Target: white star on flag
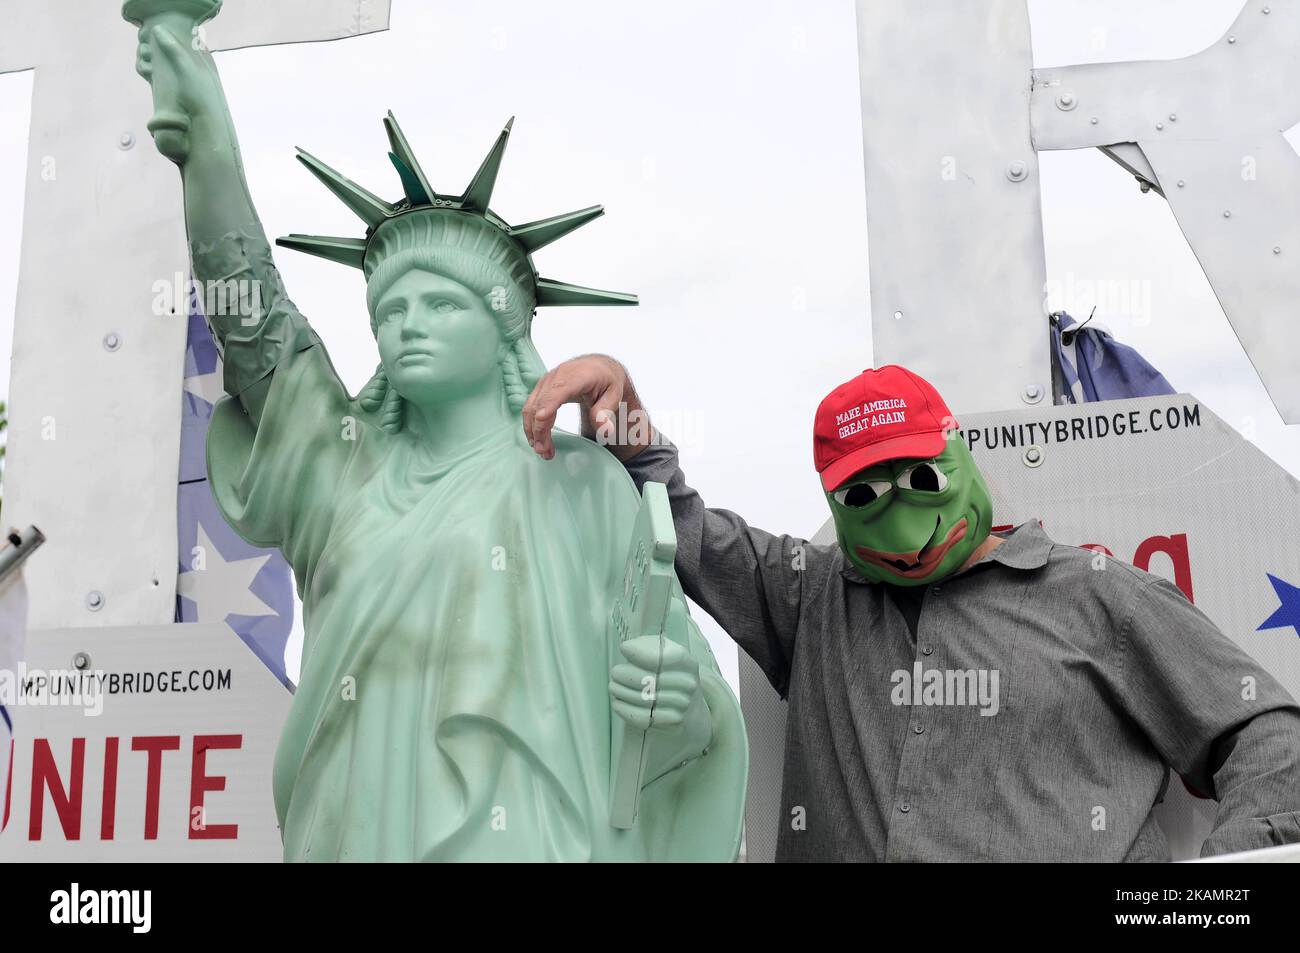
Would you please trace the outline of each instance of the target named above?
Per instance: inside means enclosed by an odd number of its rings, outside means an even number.
[[[246,559],[226,560],[212,541],[200,522],[197,527],[197,544],[204,554],[204,569],[191,569],[179,574],[177,584],[179,594],[195,603],[198,622],[223,622],[227,615],[260,616],[279,615],[250,589],[253,580],[271,557],[270,553]]]
[[[218,360],[214,370],[207,374],[202,373],[184,378],[183,387],[185,392],[214,405],[224,392],[222,379],[223,375],[221,360]]]

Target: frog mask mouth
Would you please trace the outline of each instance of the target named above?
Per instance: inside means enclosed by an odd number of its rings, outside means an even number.
[[[929,584],[958,571],[989,534],[992,523],[992,497],[963,440],[949,439],[940,455],[930,458],[902,458],[883,461],[857,472],[826,494],[836,526],[838,542],[848,561],[867,581],[909,586]]]
[[[942,515],[936,517],[934,534],[921,550],[904,553],[883,551],[860,545],[853,547],[858,559],[900,576],[912,579],[924,579],[932,574],[941,564],[951,549],[965,538],[970,521],[964,516],[949,530],[941,542],[937,542],[942,526]]]

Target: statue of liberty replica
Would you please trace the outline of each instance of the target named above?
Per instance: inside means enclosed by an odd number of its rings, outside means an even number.
[[[180,167],[193,274],[198,282],[247,282],[261,291],[252,313],[206,315],[224,362],[224,397],[213,412],[207,443],[210,484],[225,518],[248,542],[281,550],[292,567],[304,608],[305,637],[300,682],[278,746],[272,780],[286,861],[614,861],[733,860],[738,848],[748,752],[739,710],[672,579],[672,605],[688,637],[656,661],[610,635],[610,608],[626,589],[625,567],[641,501],[623,467],[606,449],[576,435],[556,434],[556,461],[542,461],[527,445],[520,408],[545,369],[530,339],[531,322],[538,305],[635,304],[635,297],[539,279],[530,254],[602,213],[599,207],[513,228],[488,208],[509,132],[507,125],[463,195],[436,193],[391,113],[384,122],[402,198],[386,202],[305,153],[298,159],[367,226],[363,238],[292,236],[278,243],[360,269],[381,367],[354,399],[341,384],[318,336],[286,295],[245,182],[238,145],[214,63],[195,26],[219,12],[220,0],[127,0],[123,15],[140,28],[137,69],[153,86],[155,112],[148,125],[158,150]],[[612,742],[626,722],[648,729],[635,822],[611,823]],[[653,691],[635,694],[625,684],[642,666],[657,680]]]

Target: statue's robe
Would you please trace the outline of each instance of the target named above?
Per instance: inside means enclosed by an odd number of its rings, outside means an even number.
[[[543,461],[528,448],[518,423],[488,431],[451,459],[437,459],[410,433],[389,434],[347,394],[320,345],[287,354],[275,370],[258,427],[227,397],[214,412],[207,443],[210,484],[226,520],[251,544],[279,548],[293,567],[304,608],[305,638],[300,682],[277,751],[272,784],[287,860],[731,860],[738,849],[747,757],[740,710],[697,629],[689,627],[714,734],[707,754],[646,784],[635,829],[619,831],[608,824],[612,716],[607,687],[616,652],[605,622],[620,587],[639,496],[624,469],[606,449],[559,432],[555,460]]]

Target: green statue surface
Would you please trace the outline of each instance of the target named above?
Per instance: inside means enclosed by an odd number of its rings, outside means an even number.
[[[280,549],[293,568],[304,609],[305,637],[300,682],[277,751],[272,784],[287,860],[732,860],[738,849],[748,753],[739,708],[693,621],[678,641],[612,632],[609,611],[626,589],[625,568],[640,499],[626,471],[604,447],[566,433],[555,441],[560,466],[538,459],[522,434],[519,409],[545,369],[530,339],[532,317],[540,304],[635,304],[636,298],[538,278],[530,253],[601,214],[599,207],[513,228],[487,208],[510,130],[503,131],[470,186],[459,197],[435,193],[391,113],[384,123],[404,198],[387,203],[304,153],[298,158],[367,225],[363,238],[288,237],[279,243],[361,269],[381,366],[355,399],[343,387],[319,338],[287,297],[247,190],[233,126],[212,58],[196,39],[195,25],[217,13],[220,0],[128,0],[123,14],[140,28],[137,69],[153,86],[155,113],[148,125],[159,151],[181,167],[193,272],[197,281],[254,290],[229,312],[206,315],[224,362],[225,397],[214,410],[207,441],[210,484],[225,518],[250,543]],[[646,733],[646,753],[635,823],[611,825],[611,740],[621,722]],[[685,602],[674,577],[671,596],[680,620]]]

